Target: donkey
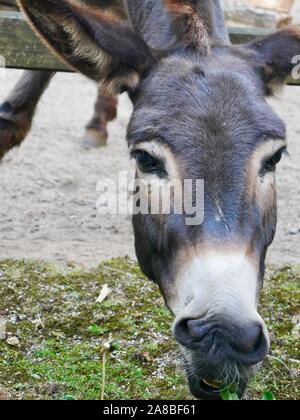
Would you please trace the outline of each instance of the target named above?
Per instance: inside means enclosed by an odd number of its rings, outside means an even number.
[[[49,84],[55,73],[50,71],[25,71],[21,78],[8,97],[0,107],[0,161],[10,149],[21,144],[30,130],[37,105],[39,101]],[[87,125],[84,140],[85,147],[103,146],[106,144],[108,136],[107,127],[108,122],[116,118],[117,112],[117,98],[100,87],[98,93],[93,116]],[[127,17],[121,0],[107,0],[101,3],[100,7],[98,0],[84,0],[84,3],[90,7],[98,6],[107,13],[115,14],[121,19],[126,19]],[[16,0],[0,0],[0,8],[3,10],[17,10]]]
[[[101,83],[106,89],[116,94],[127,90],[134,106],[127,137],[131,156],[136,160],[136,179],[147,183],[160,178],[168,186],[174,179],[205,180],[204,222],[193,227],[186,223],[186,214],[135,214],[133,218],[137,258],[144,274],[158,285],[168,307],[174,316],[173,333],[183,352],[190,392],[199,399],[218,399],[223,388],[233,385],[240,396],[244,394],[248,381],[258,365],[268,354],[270,342],[266,326],[257,309],[264,276],[266,252],[274,237],[277,217],[276,202],[275,169],[287,149],[285,125],[273,112],[266,100],[276,85],[283,84],[292,71],[292,57],[300,52],[300,31],[292,27],[242,46],[231,46],[218,0],[127,0],[125,5],[129,16],[129,24],[98,10],[90,10],[67,0],[19,0],[19,4],[34,29],[49,47],[64,58],[70,67]]]

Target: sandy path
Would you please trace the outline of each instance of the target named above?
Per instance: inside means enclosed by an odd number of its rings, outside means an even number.
[[[39,258],[63,264],[70,260],[89,266],[97,264],[101,259],[127,255],[134,257],[133,235],[129,216],[100,216],[96,210],[97,191],[96,186],[98,181],[108,176],[131,167],[124,138],[127,124],[131,109],[131,105],[125,94],[121,99],[118,119],[110,125],[110,141],[106,148],[95,150],[84,150],[81,145],[84,126],[91,116],[96,92],[94,85],[79,75],[58,74],[40,103],[31,133],[20,149],[11,151],[0,165],[0,258]],[[300,262],[300,172],[299,168],[300,154],[300,88],[286,87],[282,100],[273,100],[275,109],[287,123],[290,153],[291,157],[286,159],[278,171],[279,209],[279,221],[277,237],[270,251],[269,260],[274,263]],[[20,72],[9,70],[5,80],[0,80],[0,100],[4,99],[19,77]]]
[[[96,264],[100,259],[120,255],[134,255],[130,218],[124,216],[104,217],[97,214],[96,207],[97,194],[96,187],[98,181],[119,170],[126,170],[129,166],[126,144],[124,140],[126,126],[131,107],[126,97],[121,98],[118,120],[110,126],[110,143],[106,148],[95,150],[84,150],[81,145],[84,126],[91,116],[96,92],[94,85],[79,75],[59,74],[55,79],[41,101],[33,128],[26,142],[17,150],[13,150],[2,163],[0,169],[1,188],[0,195],[0,257],[32,257],[62,262],[72,260],[89,265]],[[18,71],[9,71],[7,80],[0,82],[0,91],[3,98],[19,77]]]

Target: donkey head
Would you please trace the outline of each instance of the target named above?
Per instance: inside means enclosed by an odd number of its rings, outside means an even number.
[[[282,84],[292,71],[292,57],[300,52],[300,30],[288,29],[243,46],[232,46],[228,40],[219,1],[189,0],[128,0],[126,5],[130,24],[122,22],[107,12],[79,7],[66,0],[19,0],[21,6],[35,30],[70,66],[118,93],[127,90],[135,107],[128,132],[130,150],[137,163],[136,178],[147,183],[158,178],[168,186],[175,180],[205,180],[204,219],[201,225],[187,225],[185,214],[136,214],[133,219],[138,260],[144,273],[159,285],[167,305],[175,316],[174,334],[183,351],[191,392],[198,398],[218,398],[220,388],[234,383],[242,395],[254,367],[263,360],[269,350],[269,341],[265,323],[257,312],[258,298],[263,282],[266,251],[273,239],[276,227],[276,199],[275,170],[286,148],[284,124],[273,112],[265,100],[276,84]],[[194,200],[194,190],[189,193]]]

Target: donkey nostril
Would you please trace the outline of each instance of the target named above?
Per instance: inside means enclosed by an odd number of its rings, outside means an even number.
[[[237,341],[237,342],[233,344],[234,348],[241,353],[245,354],[255,353],[259,352],[260,349],[266,345],[266,341],[261,324],[256,323],[252,323],[243,328],[240,332],[240,336]]]
[[[174,330],[174,334],[177,341],[184,346],[188,346],[191,339],[189,332],[188,325],[188,320],[182,320],[176,324]]]
[[[242,326],[235,326],[231,324],[218,323],[216,320],[198,319],[184,319],[176,323],[174,330],[174,334],[177,341],[186,348],[200,350],[206,353],[209,358],[214,355],[217,357],[221,350],[222,354],[226,354],[228,358],[232,358],[243,364],[252,365],[259,363],[266,356],[269,347],[268,342],[261,324],[255,322]]]
[[[202,320],[190,320],[186,322],[189,330],[190,335],[193,339],[200,340],[210,331],[212,327],[211,323],[205,322]]]
[[[174,331],[176,340],[185,347],[190,346],[192,342],[196,343],[201,341],[212,328],[212,323],[201,320],[190,320],[186,319],[178,322],[175,327]]]

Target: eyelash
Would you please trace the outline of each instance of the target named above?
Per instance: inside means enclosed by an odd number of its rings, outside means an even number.
[[[166,177],[167,173],[162,162],[158,160],[157,160],[148,153],[144,151],[138,150],[135,151],[131,153],[131,157],[135,159],[139,168],[143,173],[159,175],[157,176],[161,177]]]
[[[141,150],[137,150],[131,153],[131,157],[135,159],[140,170],[144,173],[157,175],[162,178],[167,176],[167,173],[162,162],[156,159],[148,153]],[[278,151],[271,157],[265,160],[260,171],[259,175],[262,176],[266,175],[268,173],[275,171],[277,166],[281,160],[284,154],[288,154],[286,146]]]
[[[262,168],[260,172],[260,176],[264,176],[267,173],[274,172],[276,169],[276,167],[280,162],[281,161],[284,154],[288,154],[286,146],[278,151],[272,156],[264,161]]]

